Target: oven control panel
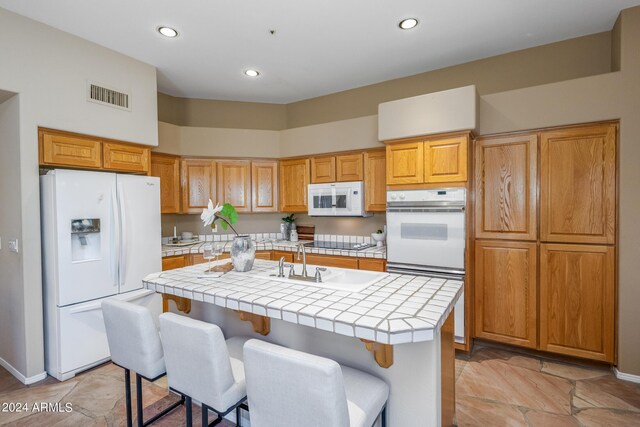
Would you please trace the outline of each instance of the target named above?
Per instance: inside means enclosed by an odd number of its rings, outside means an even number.
[[[440,189],[431,189],[409,190],[391,190],[387,192],[387,202],[453,202],[457,202],[464,203],[466,200],[466,189],[462,188],[444,188]]]

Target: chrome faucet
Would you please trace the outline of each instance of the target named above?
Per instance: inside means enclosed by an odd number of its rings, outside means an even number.
[[[279,260],[278,269],[278,273],[277,277],[281,277],[279,278],[285,277],[284,272],[284,266],[285,258],[283,255]]]
[[[297,259],[299,262],[300,258],[300,252],[302,248],[302,256],[303,264],[302,277],[308,277],[306,259],[306,253],[305,246],[303,243],[299,243],[297,247]]]

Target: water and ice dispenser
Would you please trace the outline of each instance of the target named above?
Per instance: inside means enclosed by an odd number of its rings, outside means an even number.
[[[79,262],[96,260],[101,259],[101,242],[100,219],[88,219],[73,219],[71,222],[71,240],[72,262]]]

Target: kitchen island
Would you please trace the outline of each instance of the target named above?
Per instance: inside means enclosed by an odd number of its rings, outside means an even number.
[[[193,301],[190,316],[218,324],[227,336],[247,335],[336,360],[342,364],[366,371],[387,381],[391,390],[388,405],[388,426],[428,426],[451,425],[454,414],[453,308],[462,291],[462,282],[428,277],[382,273],[376,281],[356,292],[329,288],[320,283],[298,284],[272,278],[264,274],[277,267],[277,262],[256,260],[252,271],[245,273],[230,272],[218,278],[204,277],[205,265],[196,265],[149,275],[144,280],[145,288]]]

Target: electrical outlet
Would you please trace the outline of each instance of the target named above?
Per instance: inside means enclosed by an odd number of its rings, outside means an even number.
[[[19,251],[18,239],[11,239],[13,240],[9,240],[8,247],[10,252],[13,252],[18,253]]]

